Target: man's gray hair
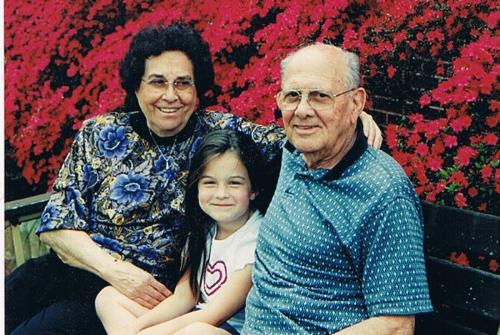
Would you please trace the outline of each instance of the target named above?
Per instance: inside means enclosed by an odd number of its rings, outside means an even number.
[[[344,78],[340,78],[344,85],[345,85],[345,89],[358,88],[360,84],[360,69],[359,58],[357,54],[329,44],[316,43],[305,46],[291,53],[284,58],[280,64],[281,68],[281,77],[284,78],[285,69],[290,60],[296,53],[304,48],[315,45],[327,45],[336,48],[339,53],[344,57],[345,63],[347,67]]]

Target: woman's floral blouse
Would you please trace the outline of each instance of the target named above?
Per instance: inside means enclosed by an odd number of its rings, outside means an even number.
[[[250,135],[257,142],[268,159],[272,159],[279,151],[284,142],[284,132],[275,125],[265,127],[253,124],[238,117],[225,113],[198,111],[179,134],[170,138],[152,138],[146,126],[145,118],[141,112],[105,114],[86,121],[76,136],[70,152],[66,158],[53,189],[51,197],[43,213],[38,233],[61,229],[70,229],[88,232],[93,241],[117,258],[132,262],[153,275],[172,290],[178,278],[180,254],[184,244],[181,231],[184,220],[184,198],[191,157],[205,134],[213,129],[235,129]]]

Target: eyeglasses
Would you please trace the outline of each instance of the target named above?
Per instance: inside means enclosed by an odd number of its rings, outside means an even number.
[[[169,81],[163,78],[153,78],[149,80],[141,80],[146,83],[150,89],[156,92],[161,93],[165,92],[168,88],[169,84]],[[184,77],[180,77],[175,79],[172,83],[174,89],[177,93],[186,91],[194,86],[194,82],[191,78],[187,77],[183,78]]]
[[[313,109],[317,111],[324,111],[333,109],[335,102],[335,98],[342,95],[351,92],[357,88],[353,88],[336,94],[326,90],[316,89],[304,89],[300,90],[296,89],[290,90],[282,90],[277,95],[277,104],[281,111],[291,112],[296,110],[302,101],[302,97],[306,94],[306,100]]]

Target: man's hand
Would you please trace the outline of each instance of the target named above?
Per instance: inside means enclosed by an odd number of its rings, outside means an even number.
[[[147,308],[153,308],[173,293],[164,286],[164,285],[155,279],[151,274],[130,263],[117,260],[109,270],[105,277],[106,280],[121,293],[143,306]]]
[[[368,144],[375,148],[380,148],[383,139],[381,131],[375,122],[372,116],[363,111],[360,115],[361,123],[362,121],[364,133],[368,140]]]

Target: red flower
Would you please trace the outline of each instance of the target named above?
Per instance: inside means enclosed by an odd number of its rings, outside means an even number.
[[[431,202],[435,202],[436,200],[436,194],[435,192],[431,192],[426,195],[426,200]]]
[[[465,166],[469,164],[471,159],[477,155],[477,151],[474,149],[468,146],[463,146],[458,149],[457,154],[455,158],[455,162],[461,167]]]
[[[428,106],[431,102],[431,97],[427,94],[425,94],[421,96],[419,100],[420,106],[423,107]]]
[[[425,136],[428,140],[432,139],[437,135],[439,134],[443,126],[446,122],[446,120],[438,119],[439,120],[434,120],[427,123],[426,126]],[[442,122],[445,121],[444,123]]]
[[[465,129],[469,128],[469,127],[471,124],[472,120],[470,116],[467,115],[456,119],[452,121],[450,125],[452,129],[456,132],[459,132]]]
[[[487,133],[483,138],[483,142],[489,145],[496,145],[498,142],[498,136],[492,133]]]
[[[497,126],[500,122],[500,113],[497,113],[494,115],[486,117],[486,124],[491,128],[493,128]]]
[[[464,193],[458,192],[455,196],[454,198],[456,206],[460,208],[466,207],[467,205],[467,200],[463,194]]]
[[[487,183],[492,174],[493,170],[490,164],[488,164],[482,167],[480,171],[482,179],[485,183]]]
[[[388,147],[392,149],[395,149],[397,146],[398,139],[397,138],[397,129],[395,125],[391,124],[386,128],[386,130],[385,135],[386,133],[386,139]]]
[[[451,252],[450,256],[449,257],[450,261],[451,261],[454,263],[465,266],[469,266],[469,261],[465,253],[462,252],[458,255],[457,256],[457,252]]]
[[[500,112],[500,100],[491,100],[489,103],[489,109],[494,112]]]
[[[446,135],[444,139],[444,143],[445,147],[450,148],[451,148],[457,145],[457,137],[452,135]]]
[[[437,184],[435,188],[436,193],[441,193],[444,189],[445,191],[446,184],[443,182],[441,182]]]
[[[405,166],[409,161],[411,157],[411,155],[407,153],[401,151],[397,151],[397,150],[392,152],[392,156],[401,166]]]
[[[424,119],[424,118],[423,114],[419,113],[415,113],[408,116],[408,119],[413,123],[418,123],[423,121]]]
[[[473,187],[470,187],[468,190],[468,194],[470,197],[474,197],[478,195],[478,191],[477,188]]]
[[[497,272],[497,271],[499,268],[500,267],[498,263],[495,259],[492,259],[488,264],[488,266],[489,270],[493,272]]]
[[[415,152],[421,156],[426,156],[429,152],[429,150],[426,144],[422,143],[419,143],[416,148]]]
[[[449,182],[457,183],[461,185],[461,186],[465,188],[466,187],[470,184],[462,171],[457,171],[453,173],[452,174],[449,179]]]
[[[396,72],[396,68],[394,66],[390,65],[387,69],[387,73],[389,78],[393,78],[393,76],[394,76]]]
[[[408,146],[413,146],[421,140],[421,138],[418,134],[414,133],[408,137],[407,141],[406,141]]]
[[[427,157],[426,162],[426,166],[432,171],[438,171],[443,168],[442,167],[443,163],[443,159],[441,157],[433,155],[431,155]]]
[[[445,152],[445,148],[442,141],[440,140],[436,140],[436,141],[432,147],[432,153],[436,155],[439,155],[444,153]]]

